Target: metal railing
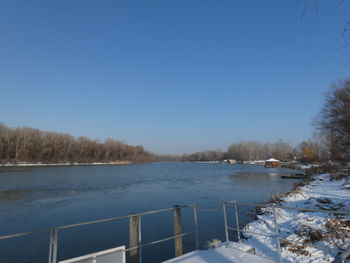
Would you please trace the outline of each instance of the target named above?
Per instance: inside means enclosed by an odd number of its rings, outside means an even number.
[[[182,237],[193,234],[195,235],[195,246],[197,250],[199,245],[197,208],[195,204],[188,204],[190,205],[176,206],[169,208],[156,210],[139,213],[136,213],[125,216],[109,218],[85,222],[61,226],[35,231],[0,236],[0,240],[9,239],[33,235],[48,232],[50,233],[49,244],[49,263],[57,263],[58,234],[60,230],[95,224],[126,219],[130,219],[130,246],[122,251],[125,252],[129,252],[130,253],[129,257],[131,262],[135,262],[142,263],[142,248],[148,246],[153,245],[174,239],[175,239],[175,255],[178,256],[182,255]],[[174,211],[174,235],[169,237],[145,243],[142,243],[142,233],[141,216],[150,215],[160,213],[168,212],[170,211]],[[181,222],[181,208],[191,208],[193,211],[193,216],[194,230],[188,232],[182,233]]]
[[[234,201],[226,201],[222,204],[224,216],[224,221],[226,242],[229,242],[229,230],[237,232],[237,239],[240,243],[242,232],[250,234],[263,236],[277,239],[276,242],[278,258],[280,263],[283,263],[282,251],[281,246],[281,241],[287,241],[293,244],[300,245],[305,245],[321,249],[325,249],[330,251],[334,250],[334,248],[318,245],[311,243],[304,243],[282,238],[280,236],[280,232],[279,225],[277,221],[278,215],[275,209],[291,210],[303,212],[316,212],[332,214],[343,215],[350,215],[350,212],[346,211],[329,210],[319,209],[304,208],[290,207],[283,206],[272,204],[274,205],[261,205]],[[250,231],[246,229],[240,229],[239,225],[239,221],[237,204],[245,206],[248,206],[271,209],[272,213],[272,218],[274,225],[274,234],[272,235]],[[227,211],[227,205],[232,205],[235,218],[234,222],[237,227],[232,227],[228,226]]]
[[[189,235],[195,235],[195,249],[199,249],[198,217],[197,210],[209,210],[197,207],[194,203],[189,205],[177,206],[170,208],[156,210],[139,213],[135,213],[125,216],[109,218],[79,223],[55,227],[32,232],[28,232],[8,235],[0,236],[0,240],[9,239],[48,232],[50,233],[49,244],[49,263],[57,263],[57,258],[58,236],[60,230],[120,220],[129,219],[129,239],[129,247],[124,249],[123,252],[129,252],[129,258],[131,263],[142,263],[142,248],[175,239],[175,256],[179,256],[183,254],[182,237]],[[346,211],[327,210],[306,208],[288,207],[277,205],[262,205],[233,201],[224,201],[221,206],[209,209],[212,210],[223,210],[225,236],[226,242],[230,241],[229,231],[235,231],[237,234],[237,241],[241,243],[241,236],[243,232],[254,235],[260,235],[276,239],[276,250],[280,263],[283,263],[281,244],[282,240],[299,245],[306,245],[322,249],[335,250],[329,247],[311,244],[307,244],[281,238],[280,233],[279,225],[277,221],[278,216],[277,209],[291,210],[305,212],[317,212],[341,215],[350,215],[350,212]],[[169,237],[145,243],[142,243],[142,227],[141,220],[142,216],[168,212],[173,210],[174,230],[174,235]],[[273,227],[273,234],[263,233],[259,233],[245,229],[240,229],[239,220],[238,205],[270,209],[272,213]],[[181,218],[181,209],[190,208],[193,212],[193,216],[194,230],[188,232],[182,233]],[[234,222],[235,227],[229,226],[228,221],[228,211],[227,211],[229,204],[233,209]]]

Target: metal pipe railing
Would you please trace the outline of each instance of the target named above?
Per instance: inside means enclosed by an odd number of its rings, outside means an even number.
[[[162,209],[156,210],[140,213],[135,213],[125,216],[109,218],[85,222],[67,225],[65,225],[54,227],[55,228],[59,230],[64,229],[72,228],[80,226],[84,226],[94,224],[120,220],[129,218],[133,216],[140,216],[147,215],[164,212],[171,211],[175,209],[173,208],[168,208],[166,209]],[[54,228],[46,228],[48,229],[43,229],[35,231],[19,233],[7,235],[0,236],[0,240],[13,238],[25,236],[38,234],[48,232],[49,232]],[[197,205],[191,204],[190,205],[178,206],[181,208],[185,208],[194,207]]]
[[[188,205],[178,206],[170,208],[148,211],[140,213],[135,213],[125,216],[115,217],[96,220],[66,225],[59,226],[52,228],[44,229],[36,231],[13,234],[0,236],[0,240],[8,239],[32,235],[41,233],[50,232],[49,249],[49,263],[57,263],[57,257],[58,235],[59,230],[66,229],[95,224],[121,220],[135,218],[137,223],[137,229],[135,233],[136,241],[132,246],[123,250],[125,252],[138,250],[137,261],[140,263],[142,262],[142,247],[153,245],[174,239],[179,241],[181,237],[193,234],[195,235],[195,246],[198,251],[199,247],[198,218],[197,212],[199,208],[194,204],[190,204]],[[278,214],[276,210],[281,209],[305,212],[317,212],[340,215],[350,215],[350,212],[346,211],[342,211],[318,209],[291,207],[284,207],[280,205],[262,205],[243,202],[238,202],[235,200],[222,202],[221,210],[223,210],[224,218],[225,238],[227,243],[229,240],[229,230],[237,232],[237,237],[238,243],[241,239],[241,232],[243,231],[250,234],[264,236],[276,239],[278,257],[280,263],[283,262],[281,245],[281,241],[286,240],[292,243],[298,243],[298,242],[280,238],[279,227],[277,220]],[[193,214],[194,231],[173,235],[173,236],[157,240],[142,244],[142,236],[141,217],[143,216],[172,211],[180,208],[192,208]],[[272,235],[256,232],[244,229],[240,229],[238,211],[238,205],[265,208],[272,213],[274,228],[274,234]],[[233,208],[235,220],[233,222],[236,227],[232,227],[228,225],[228,221],[227,206],[232,206]],[[323,247],[310,244],[303,244],[303,245],[332,250],[332,248]]]
[[[239,221],[238,212],[237,203],[235,200],[234,204],[235,218],[237,230],[237,237],[239,243],[240,241],[240,232]]]
[[[139,263],[142,263],[142,247],[148,246],[156,244],[170,240],[178,238],[192,234],[195,234],[195,245],[197,250],[199,246],[198,242],[198,225],[197,208],[195,204],[189,204],[170,208],[148,211],[140,213],[135,213],[125,216],[115,217],[84,222],[80,223],[58,226],[53,228],[49,228],[36,231],[13,234],[0,236],[0,240],[9,239],[43,233],[50,232],[49,247],[49,263],[57,263],[58,234],[59,230],[73,228],[83,226],[120,220],[133,218],[137,218],[137,245],[128,248],[121,251],[127,252],[132,251],[138,248],[138,257],[137,259]],[[166,238],[142,244],[142,238],[141,217],[146,215],[150,215],[164,212],[173,211],[176,209],[180,209],[183,208],[192,208],[193,210],[194,224],[195,230],[190,232],[183,233]]]
[[[224,202],[223,204],[223,208],[224,218],[224,222],[225,234],[226,242],[229,242],[228,227],[227,221],[227,217],[226,206]]]
[[[199,247],[199,239],[198,224],[197,211],[197,207],[195,206],[193,206],[194,221],[195,227],[196,248],[198,251]]]
[[[276,210],[275,206],[272,207],[273,211],[273,214],[274,226],[276,238],[277,250],[279,258],[280,263],[283,263],[282,253],[281,249],[279,233],[280,233],[279,228],[279,226],[277,222],[277,217]]]
[[[142,239],[141,224],[141,216],[138,216],[138,241],[139,251],[138,256],[139,254],[139,263],[143,262],[142,261]]]
[[[57,228],[53,228],[51,231],[50,238],[49,255],[49,263],[55,263],[57,262],[57,258],[58,234],[58,230]]]

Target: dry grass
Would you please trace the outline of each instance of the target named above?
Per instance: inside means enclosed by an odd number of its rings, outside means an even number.
[[[288,247],[293,245],[293,243],[288,240],[282,240],[280,243],[281,247],[283,248],[284,247]]]
[[[303,225],[297,230],[295,230],[295,232],[298,236],[302,237],[306,237],[309,236],[310,233],[314,231],[314,229],[307,225]]]
[[[295,231],[295,233],[301,237],[305,238],[303,242],[305,244],[314,242],[319,241],[324,239],[324,235],[321,230],[317,229],[313,229],[312,227],[306,225],[302,225],[300,229]]]
[[[307,244],[303,244],[297,245],[287,240],[283,240],[281,243],[281,247],[284,248],[288,249],[291,252],[295,254],[300,255],[308,256],[311,254],[305,249],[309,246]]]
[[[316,229],[311,227],[307,225],[302,225],[299,229],[294,232],[305,240],[304,244],[312,243],[323,240],[334,244],[341,248],[347,247],[346,239],[350,237],[350,221],[342,218],[338,217],[336,218],[327,219],[324,225],[324,229]],[[288,245],[288,243],[285,244]]]
[[[279,203],[281,202],[281,198],[286,195],[284,194],[271,193],[271,196],[269,201],[267,202],[270,203]]]
[[[338,246],[342,246],[340,247],[346,246],[345,241],[346,238],[350,237],[350,220],[348,220],[340,218],[331,218],[333,219],[328,219],[326,223],[325,222],[326,231],[325,236],[325,240],[329,242],[336,242]]]
[[[295,254],[299,255],[310,256],[310,255],[309,251],[306,250],[307,246],[308,245],[294,245],[290,247],[288,247],[288,249],[289,251]]]
[[[312,231],[309,233],[309,237],[311,242],[316,242],[322,240],[323,240],[324,236],[322,232],[319,230],[313,230],[315,231]]]

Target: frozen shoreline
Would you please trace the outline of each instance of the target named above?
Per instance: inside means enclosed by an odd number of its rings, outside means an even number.
[[[307,212],[276,208],[277,220],[280,231],[282,254],[284,261],[289,263],[296,262],[331,262],[337,256],[339,249],[350,247],[350,215],[344,215],[336,217],[333,213]],[[280,205],[283,207],[304,208],[341,211],[350,212],[350,189],[343,189],[342,186],[344,179],[337,181],[330,181],[330,174],[322,174],[314,177],[310,184],[301,187],[291,193],[280,199]],[[243,242],[256,248],[256,254],[278,260],[278,256],[275,237],[271,237],[255,235],[244,231],[244,230],[272,236],[275,234],[274,229],[274,222],[271,208],[263,208],[261,214],[257,215],[257,219],[246,226],[243,231],[243,235],[247,238]],[[311,244],[319,247],[317,248],[308,245]]]
[[[115,161],[117,162],[112,162],[104,163],[100,162],[84,163],[73,162],[73,163],[68,162],[64,163],[10,163],[0,164],[0,167],[38,167],[57,166],[88,166],[107,165],[123,165],[132,164],[132,162],[128,161]]]

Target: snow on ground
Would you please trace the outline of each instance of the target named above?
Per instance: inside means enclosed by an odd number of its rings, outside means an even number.
[[[334,213],[322,212],[308,212],[276,208],[277,220],[280,231],[282,254],[284,262],[331,262],[338,253],[339,249],[350,247],[350,215],[334,215]],[[311,184],[302,187],[292,193],[281,199],[280,203],[281,207],[303,208],[328,210],[345,211],[350,213],[350,189],[342,189],[343,180],[335,181],[330,181],[330,174],[316,175],[314,180],[309,183]],[[262,208],[262,213],[258,216],[258,220],[248,224],[244,229],[243,234],[247,239],[243,242],[256,248],[256,254],[278,260],[277,245],[275,234],[275,226],[272,208]],[[249,231],[272,236],[270,237],[248,233]],[[318,246],[317,248],[309,245]]]
[[[129,161],[117,161],[113,162],[101,162],[81,163],[75,162],[69,163],[71,162],[61,163],[40,163],[42,162],[34,163],[21,162],[13,163],[7,163],[1,164],[0,162],[0,167],[34,167],[53,166],[83,166],[102,165],[114,165],[131,164],[131,162]]]
[[[261,258],[244,250],[251,248],[249,247],[244,248],[242,244],[238,243],[228,242],[230,243],[225,243],[215,248],[207,250],[197,250],[187,253],[183,255],[163,262],[164,263],[217,263],[273,263],[273,261],[265,258]]]

